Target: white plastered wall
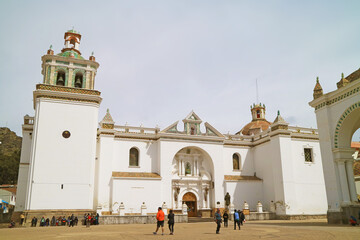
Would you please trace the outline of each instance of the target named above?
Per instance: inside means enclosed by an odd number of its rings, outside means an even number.
[[[293,178],[295,185],[295,200],[296,204],[293,204],[289,210],[288,214],[326,214],[327,210],[327,202],[324,178],[322,169],[321,154],[318,140],[312,140],[292,139],[291,144],[291,148],[292,158],[291,158],[293,170],[292,169]],[[311,148],[313,153],[313,163],[305,163],[304,148]]]
[[[38,98],[36,104],[36,111],[33,136],[33,141],[31,155],[30,186],[28,191],[27,204],[27,209],[31,210],[44,209],[93,209],[94,169],[96,145],[96,133],[98,114],[98,104],[84,103],[62,100],[58,100]],[[69,138],[63,138],[62,133],[66,130],[70,131],[71,135]]]
[[[24,131],[23,129],[22,145],[21,150],[21,156],[20,161],[18,178],[17,185],[16,198],[15,211],[25,211],[26,193],[28,186],[29,169],[30,157],[31,149],[32,135],[32,131]]]

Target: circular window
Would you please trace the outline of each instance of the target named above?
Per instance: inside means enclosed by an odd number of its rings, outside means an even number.
[[[67,130],[63,132],[62,135],[64,138],[69,138],[71,134],[69,134],[71,133]]]

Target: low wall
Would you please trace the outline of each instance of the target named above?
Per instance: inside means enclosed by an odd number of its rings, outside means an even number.
[[[158,221],[156,221],[156,216],[154,215],[149,215],[145,216],[139,215],[124,216],[114,215],[103,215],[105,216],[100,216],[99,221],[100,225],[115,224],[154,224]],[[188,216],[183,214],[176,214],[175,217],[175,223],[181,223],[188,222]],[[167,216],[165,216],[165,220],[167,220]]]
[[[351,216],[353,216],[358,219],[360,218],[360,205],[349,205],[351,206],[346,206],[342,207],[341,211],[337,212],[327,212],[327,219],[329,224],[349,224],[350,215]]]
[[[326,215],[325,214],[323,215],[276,215],[276,219],[279,220],[300,220],[317,219],[326,219]]]
[[[245,215],[245,217],[246,221],[263,220],[271,220],[276,219],[276,215],[275,213],[267,212],[257,213],[259,212],[250,212],[250,215]]]

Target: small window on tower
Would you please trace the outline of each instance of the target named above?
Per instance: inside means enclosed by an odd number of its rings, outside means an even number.
[[[257,110],[257,118],[260,118],[260,110]]]
[[[310,163],[314,162],[313,161],[313,159],[312,148],[304,148],[304,152],[305,162]]]
[[[195,133],[195,128],[193,127],[191,127],[191,135],[194,135]]]

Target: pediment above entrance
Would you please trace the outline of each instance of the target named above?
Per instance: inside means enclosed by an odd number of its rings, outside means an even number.
[[[179,131],[177,127],[179,121],[177,121],[172,124],[161,131],[161,133],[180,134],[192,135],[203,136],[207,136],[224,137],[220,132],[207,122],[204,123],[205,129],[205,133],[202,133],[200,128],[201,126],[202,121],[198,115],[193,111],[191,111],[186,117],[186,118],[182,120],[184,124],[184,131]]]

